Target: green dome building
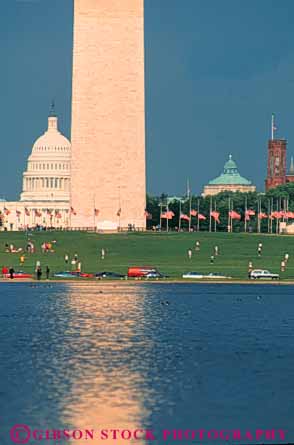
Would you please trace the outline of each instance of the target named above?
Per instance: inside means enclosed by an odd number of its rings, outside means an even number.
[[[203,197],[215,195],[221,192],[227,191],[236,192],[253,192],[257,189],[250,181],[240,175],[236,164],[231,155],[229,155],[229,159],[224,166],[224,170],[222,174],[216,178],[210,181],[204,188],[202,195]]]

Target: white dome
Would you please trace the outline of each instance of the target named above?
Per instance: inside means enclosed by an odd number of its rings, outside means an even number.
[[[55,115],[51,114],[48,119],[48,130],[40,137],[35,141],[31,154],[28,159],[27,169],[23,174],[23,190],[21,194],[21,201],[34,201],[59,202],[57,201],[69,202],[70,184],[71,145],[68,139],[58,131],[58,119]]]
[[[67,151],[70,156],[71,145],[69,140],[63,135],[58,131],[58,119],[54,116],[50,116],[48,119],[48,130],[41,136],[37,139],[33,146],[32,155],[36,153],[40,154],[40,152],[45,154],[54,152],[55,155],[60,154],[65,155]]]

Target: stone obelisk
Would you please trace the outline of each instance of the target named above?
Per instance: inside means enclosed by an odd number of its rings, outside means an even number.
[[[71,134],[72,150],[71,173],[71,227],[96,227],[107,230],[115,230],[119,227],[123,228],[131,224],[139,228],[145,228],[145,199],[146,193],[145,150],[144,49],[144,0],[74,0],[74,34],[73,57],[72,102],[72,130]]]

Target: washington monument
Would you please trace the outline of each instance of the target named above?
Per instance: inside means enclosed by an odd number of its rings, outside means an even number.
[[[74,0],[74,27],[72,105],[72,131],[71,135],[72,149],[71,172],[71,227],[96,227],[107,230],[112,230],[132,224],[139,228],[145,228],[145,218],[144,214],[146,194],[145,175],[145,116],[144,83],[144,0]]]

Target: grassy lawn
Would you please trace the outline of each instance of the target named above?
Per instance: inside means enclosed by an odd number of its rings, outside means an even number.
[[[126,273],[129,266],[140,265],[147,265],[154,266],[172,278],[180,278],[183,272],[192,271],[208,273],[217,272],[232,276],[237,279],[247,279],[248,262],[252,260],[254,268],[265,268],[279,273],[281,260],[285,253],[289,253],[290,257],[286,271],[280,277],[287,279],[294,279],[294,237],[286,236],[246,234],[208,233],[138,233],[105,235],[90,233],[68,232],[33,232],[29,237],[36,245],[36,254],[26,254],[25,266],[19,268],[19,254],[5,253],[5,243],[25,248],[27,239],[26,234],[19,232],[0,232],[0,266],[13,266],[15,270],[34,271],[36,261],[40,259],[43,272],[48,264],[52,273],[71,269],[70,265],[66,268],[63,255],[68,254],[71,259],[76,252],[82,264],[82,271],[87,272],[110,271]],[[56,240],[55,253],[42,254],[40,246],[43,242]],[[214,245],[218,245],[220,253],[213,265],[209,264]],[[263,251],[261,259],[257,254],[257,245],[260,240],[263,244]],[[199,252],[194,251],[196,239],[200,241],[201,247]],[[106,251],[106,256],[104,260],[99,257],[102,246]],[[191,247],[193,251],[192,260],[188,259],[187,251]]]

